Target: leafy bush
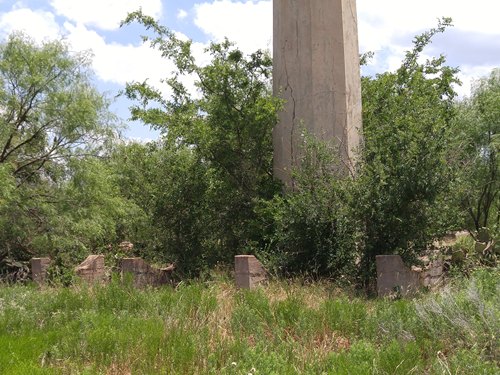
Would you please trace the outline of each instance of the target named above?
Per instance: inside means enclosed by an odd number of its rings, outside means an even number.
[[[313,275],[330,276],[347,276],[352,281],[357,274],[365,285],[375,277],[375,256],[379,254],[401,254],[406,261],[413,261],[437,236],[462,223],[455,194],[450,194],[455,171],[448,156],[454,137],[451,125],[455,115],[453,84],[457,83],[457,69],[446,66],[443,56],[420,63],[420,55],[435,34],[443,32],[450,23],[450,19],[443,19],[437,27],[415,38],[413,49],[407,52],[401,66],[396,72],[380,74],[374,78],[364,77],[362,82],[364,143],[360,151],[357,175],[352,179],[337,174],[335,167],[340,161],[334,160],[331,145],[319,143],[305,133],[302,158],[299,170],[295,171],[296,189],[282,197],[275,197],[262,212],[269,217],[274,230],[269,236],[269,246],[266,250],[270,255],[271,263],[280,270],[287,272],[307,272]]]
[[[453,170],[448,162],[450,146],[453,138],[451,123],[455,115],[454,104],[455,92],[452,86],[458,82],[456,77],[457,69],[446,66],[444,55],[420,63],[420,55],[435,34],[443,32],[451,20],[443,19],[437,27],[415,38],[413,49],[407,52],[400,68],[394,73],[379,74],[374,78],[364,77],[362,82],[363,106],[364,145],[361,155],[362,159],[354,197],[355,211],[363,224],[361,271],[365,281],[374,277],[375,256],[379,254],[401,254],[405,260],[413,260],[436,236],[457,225],[460,219],[450,192]]]
[[[151,45],[176,64],[176,72],[166,82],[173,95],[166,100],[160,92],[145,82],[128,83],[125,95],[136,102],[131,109],[132,119],[139,120],[161,131],[163,139],[160,145],[160,166],[153,180],[162,188],[154,191],[157,195],[152,215],[160,227],[156,234],[166,256],[174,260],[185,273],[195,275],[219,262],[230,263],[235,254],[251,252],[263,244],[254,207],[260,199],[270,199],[279,188],[272,178],[272,128],[276,122],[280,101],[272,96],[270,84],[272,62],[269,54],[259,51],[247,56],[227,41],[212,44],[205,50],[211,61],[203,65],[196,62],[191,52],[191,42],[179,40],[174,33],[139,11],[128,15],[125,25],[136,21],[152,32]],[[193,96],[183,83],[183,77],[194,79],[197,95]]]
[[[469,276],[477,269],[484,267],[496,267],[498,263],[498,243],[494,240],[490,240],[484,243],[479,242],[471,235],[459,237],[449,250],[451,254],[450,269],[450,274],[456,276],[464,275]]]
[[[338,161],[335,157],[336,153],[326,144],[318,141],[304,131],[304,140],[300,168],[294,171],[294,189],[283,195],[276,195],[272,201],[262,202],[261,211],[262,218],[267,218],[266,226],[273,229],[268,235],[269,246],[266,250],[269,267],[282,274],[307,274],[312,277],[333,277],[338,278],[347,277],[346,281],[351,281],[355,273],[355,261],[359,228],[352,212],[352,190],[355,182],[337,173]]]
[[[500,128],[500,68],[492,71],[489,76],[481,78],[475,83],[470,97],[463,100],[457,105],[458,113],[454,122],[454,126],[456,150],[456,162],[459,167],[459,179],[456,187],[460,198],[459,202],[467,216],[469,229],[478,232],[483,228],[488,228],[495,238],[499,238],[500,224],[500,160],[498,156],[499,149],[498,139]]]

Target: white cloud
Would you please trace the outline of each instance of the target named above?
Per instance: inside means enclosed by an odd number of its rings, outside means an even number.
[[[211,3],[207,2],[195,5],[195,24],[212,39],[219,42],[227,37],[246,53],[250,53],[260,49],[268,49],[272,48],[272,1],[268,0],[256,1],[235,2],[228,0],[218,0]]]
[[[162,15],[162,0],[51,0],[50,3],[57,14],[77,23],[81,23],[90,26],[94,26],[103,30],[114,30],[118,28],[121,21],[126,17],[128,13],[142,8],[143,12],[148,15],[158,18]]]
[[[470,95],[474,82],[478,79],[482,77],[488,76],[494,68],[498,68],[499,66],[486,65],[484,66],[462,66],[460,72],[458,76],[462,83],[462,87],[455,87],[458,94],[461,97]]]
[[[127,81],[149,78],[151,83],[159,84],[160,79],[168,76],[174,66],[146,45],[108,43],[98,30],[115,30],[127,13],[141,7],[145,13],[159,19],[162,13],[162,3],[167,4],[166,0],[45,0],[55,8],[53,12],[26,8],[26,2],[16,2],[10,10],[0,14],[0,37],[14,30],[22,29],[37,40],[52,39],[65,35],[75,50],[92,49],[94,53],[94,68],[99,78],[104,81],[122,84]],[[477,0],[473,3],[453,0],[422,0],[415,2],[400,0],[357,0],[360,50],[377,52],[369,70],[381,72],[398,67],[405,49],[411,47],[412,36],[436,25],[440,16],[452,16],[457,33],[446,33],[432,52],[447,54],[454,45],[456,59],[453,63],[461,66],[464,85],[459,92],[466,94],[473,78],[486,74],[495,66],[496,55],[489,53],[487,61],[480,58],[464,60],[462,56],[470,56],[472,52],[464,51],[463,34],[471,35],[469,45],[474,44],[474,38],[480,38],[486,46],[491,38],[500,38],[500,25],[497,21],[497,16],[500,12],[500,2],[496,0]],[[192,10],[195,25],[203,31],[210,40],[221,41],[226,36],[233,41],[244,51],[248,53],[260,48],[272,48],[272,0],[201,0]],[[207,64],[207,56],[202,52],[206,45],[199,43],[193,43],[193,52],[199,63]],[[185,19],[191,14],[185,9],[172,6],[179,20]],[[62,27],[57,24],[56,14],[66,20]],[[477,54],[488,53],[488,48],[476,49]],[[192,79],[186,81],[192,88]]]
[[[38,10],[36,11],[26,8],[17,7],[13,10],[6,13],[0,14],[0,36],[3,38],[14,31],[22,31],[29,35],[37,41],[42,41],[48,39],[54,39],[59,37],[60,33],[60,29],[52,13]]]
[[[113,83],[124,86],[128,82],[142,82],[146,80],[151,85],[161,91],[164,96],[169,96],[171,93],[168,87],[161,81],[173,75],[171,73],[176,70],[174,63],[162,57],[160,52],[150,47],[148,43],[137,45],[128,44],[108,43],[97,32],[88,29],[82,25],[74,25],[68,22],[63,25],[67,33],[66,38],[75,50],[92,50],[94,55],[93,60],[93,68],[98,78],[105,82]],[[201,64],[206,63],[207,55],[202,52],[206,45],[199,43],[192,43],[193,54]],[[181,81],[192,94],[196,96],[195,78],[191,76],[182,77]],[[176,36],[181,39],[187,40],[186,36],[177,32]]]
[[[94,54],[93,65],[95,71],[97,75],[101,80],[122,85],[129,81],[143,81],[147,79],[156,86],[160,86],[160,79],[167,77],[174,68],[173,64],[160,57],[160,53],[150,48],[148,44],[142,44],[138,46],[130,44],[106,43],[103,37],[96,32],[88,29],[82,25],[74,25],[71,23],[67,22],[63,25],[67,33],[66,37],[75,50],[92,50]]]
[[[112,83],[124,86],[126,82],[137,81],[141,82],[147,79],[149,83],[155,87],[162,89],[164,95],[169,95],[168,90],[161,80],[169,77],[175,68],[173,63],[161,57],[161,53],[153,49],[147,44],[123,44],[107,42],[99,32],[88,27],[83,23],[64,22],[62,26],[57,25],[54,14],[46,11],[37,11],[17,6],[12,10],[5,13],[0,13],[0,37],[5,38],[11,31],[22,30],[37,41],[50,40],[64,38],[75,52],[89,50],[93,53],[92,66],[94,71],[99,79],[105,82]],[[203,62],[206,56],[203,52],[205,45],[198,43],[193,43],[193,50],[199,61]],[[186,85],[191,91],[195,91],[193,78],[189,77],[184,80]],[[186,36],[180,33],[175,33],[180,39],[187,40]]]
[[[457,1],[453,0],[421,0],[417,2],[413,1],[391,0],[357,0],[360,40],[360,46],[362,50],[371,50],[375,51],[393,44],[395,38],[405,35],[411,35],[437,25],[437,19],[443,17],[451,17],[456,29],[467,31],[474,31],[478,33],[487,33],[500,34],[500,27],[498,21],[498,15],[500,11],[500,3],[496,0]]]
[[[500,37],[500,25],[497,20],[500,13],[500,3],[496,0],[477,0],[473,2],[467,1],[445,0],[436,1],[432,0],[422,0],[415,2],[396,0],[357,0],[358,14],[360,51],[374,51],[380,57],[377,61],[376,71],[392,70],[398,67],[403,56],[403,51],[411,47],[412,37],[437,25],[437,20],[442,17],[452,17],[454,26],[453,33],[449,31],[440,37],[440,49],[432,49],[433,53],[442,53],[446,55],[451,52],[459,58],[452,63],[460,65],[461,72],[459,76],[463,83],[461,87],[456,88],[460,96],[466,96],[470,91],[471,83],[474,79],[487,74],[494,66],[490,64],[467,65],[460,58],[455,51],[447,50],[447,46],[455,49],[457,44],[465,46],[463,42],[455,39],[468,33],[473,33],[479,37]],[[466,56],[468,52],[464,50],[462,55]]]
[[[379,26],[385,30],[395,31],[396,30],[402,30],[406,32],[425,28],[435,25],[437,17],[452,17],[457,27],[465,30],[488,33],[492,32],[497,33],[499,29],[497,20],[497,16],[500,10],[500,4],[495,0],[458,1],[454,0],[421,0],[417,2],[397,0],[381,0],[377,1],[369,0],[357,0],[359,18],[368,20],[368,22]]]
[[[103,81],[123,85],[129,81],[142,81],[148,78],[152,84],[159,87],[161,79],[167,77],[174,68],[173,64],[162,58],[158,52],[153,50],[146,44],[139,45],[111,43],[107,43],[99,33],[90,29],[82,23],[65,22],[61,27],[57,24],[54,13],[20,7],[18,2],[10,12],[0,13],[0,37],[4,38],[12,31],[21,30],[38,41],[58,39],[62,37],[67,40],[74,51],[91,50],[93,54],[93,68],[98,78]]]
[[[497,18],[500,13],[500,2],[496,0],[459,1],[453,0],[421,0],[417,2],[405,0],[357,0],[359,36],[360,51],[375,51],[374,70],[380,72],[394,69],[399,66],[405,50],[410,48],[413,36],[437,25],[437,20],[443,16],[453,18],[454,29],[466,32],[473,32],[477,34],[496,35],[500,38],[500,25]],[[259,48],[272,48],[272,0],[217,0],[201,2],[195,6],[195,23],[211,40],[220,41],[226,36],[246,52],[251,52]],[[484,74],[492,65],[487,66],[463,67],[461,77],[465,83],[464,88],[472,80],[473,74]],[[451,38],[445,33],[444,38]],[[447,50],[438,51],[446,54]],[[460,92],[466,92],[463,87]],[[446,41],[442,43],[446,48]]]
[[[179,9],[177,13],[177,19],[181,20],[185,19],[188,15],[188,12],[187,11],[183,9]]]

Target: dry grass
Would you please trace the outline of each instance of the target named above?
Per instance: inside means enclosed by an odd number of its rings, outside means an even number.
[[[279,373],[400,374],[417,373],[498,374],[498,363],[492,334],[498,326],[499,277],[497,272],[464,283],[448,291],[446,295],[431,294],[416,300],[368,300],[340,292],[330,284],[275,281],[255,291],[236,290],[230,280],[224,279],[205,283],[183,284],[176,289],[169,288],[138,290],[115,283],[108,286],[43,289],[20,287],[0,287],[0,374],[190,374],[207,373],[218,374]],[[449,317],[467,317],[467,332],[437,312],[440,308]]]

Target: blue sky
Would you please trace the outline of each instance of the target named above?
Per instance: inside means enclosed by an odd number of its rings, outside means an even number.
[[[51,39],[64,37],[75,51],[92,50],[94,55],[93,67],[99,89],[114,97],[128,81],[149,79],[151,83],[160,86],[160,79],[168,76],[173,66],[161,58],[146,45],[142,45],[139,36],[142,30],[136,26],[119,28],[119,23],[129,12],[139,8],[173,30],[193,40],[196,57],[203,59],[203,49],[210,40],[220,41],[226,36],[246,52],[251,52],[258,48],[272,48],[272,0],[0,0],[0,38],[5,38],[12,30],[23,30],[37,40]],[[462,1],[458,0],[357,0],[360,50],[376,52],[370,67],[363,70],[366,75],[397,68],[405,50],[410,47],[413,36],[436,25],[438,17],[448,16],[453,18],[455,27],[438,37],[427,52],[432,55],[442,53],[446,55],[450,64],[462,68],[461,78],[464,84],[459,90],[461,95],[468,95],[473,79],[488,74],[494,67],[500,67],[500,0]],[[139,139],[155,138],[157,134],[138,124],[131,124],[125,134],[128,138]],[[118,99],[112,109],[125,120],[128,116],[126,99]]]

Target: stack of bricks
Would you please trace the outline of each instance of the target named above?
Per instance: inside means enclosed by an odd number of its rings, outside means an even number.
[[[435,288],[442,284],[443,280],[444,272],[444,259],[442,255],[439,254],[434,256],[430,260],[429,256],[425,256],[418,259],[423,263],[423,267],[417,267],[413,266],[411,270],[418,272],[420,285],[426,288]]]

